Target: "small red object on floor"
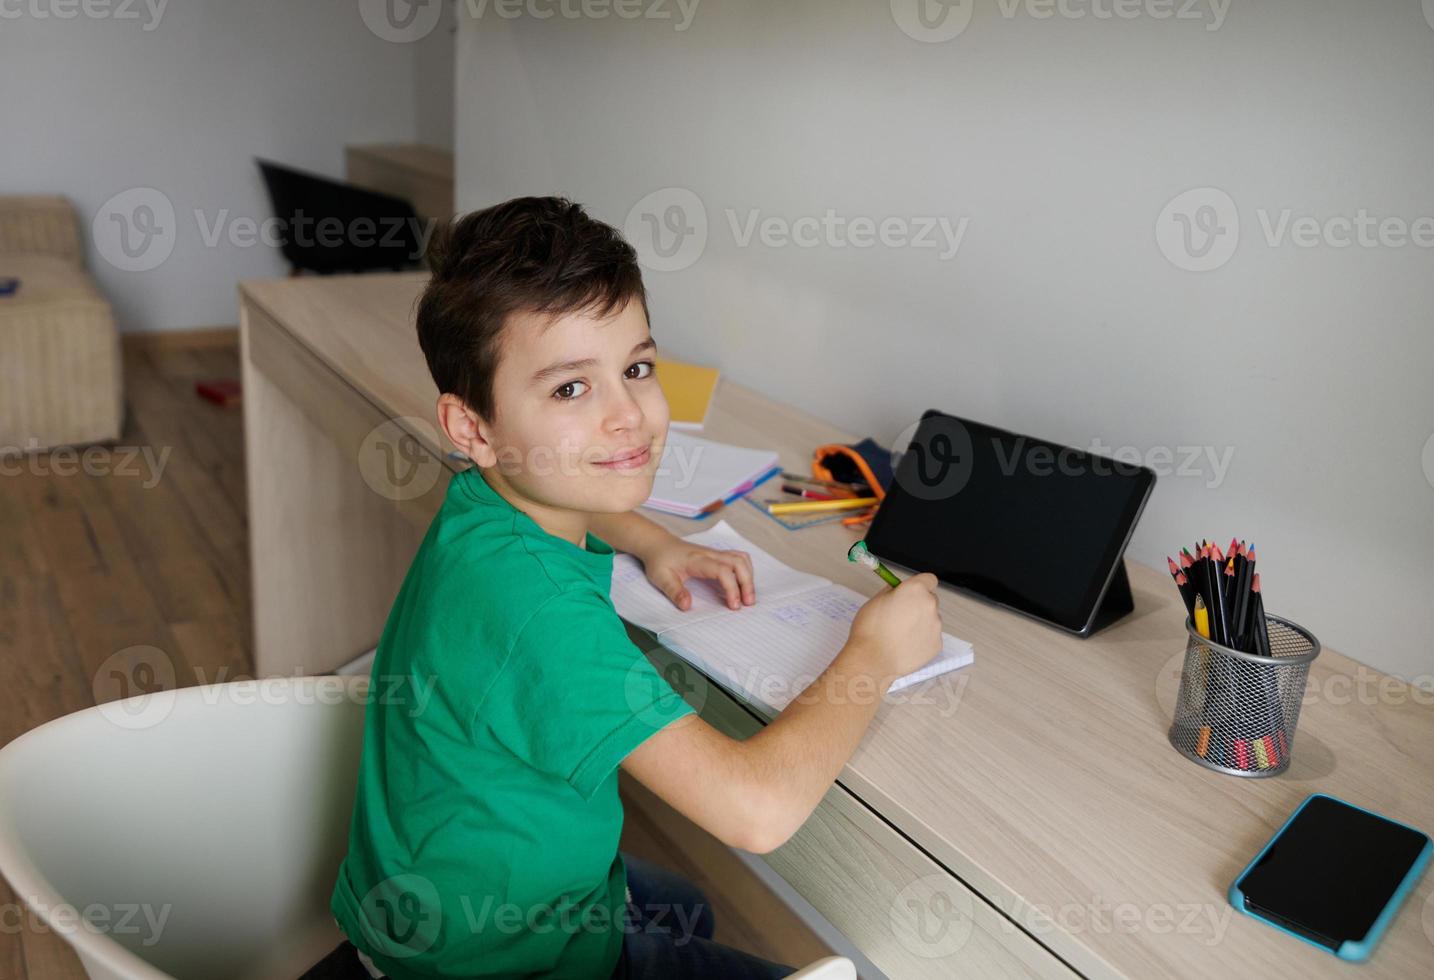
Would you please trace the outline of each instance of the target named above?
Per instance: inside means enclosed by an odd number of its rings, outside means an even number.
[[[242,391],[239,381],[232,379],[213,379],[196,382],[195,390],[198,395],[219,405],[226,406],[237,404],[241,401]]]

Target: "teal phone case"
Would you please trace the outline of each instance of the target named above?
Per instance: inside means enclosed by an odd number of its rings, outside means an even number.
[[[1368,959],[1401,906],[1429,864],[1434,847],[1428,835],[1382,815],[1326,794],[1316,793],[1307,797],[1259,852],[1239,874],[1229,889],[1228,898],[1235,909],[1299,940],[1351,962],[1362,962]],[[1288,928],[1247,907],[1239,885],[1311,801],[1318,798],[1328,799],[1403,827],[1424,837],[1425,844],[1376,920],[1362,939],[1344,941],[1338,949],[1333,949]]]

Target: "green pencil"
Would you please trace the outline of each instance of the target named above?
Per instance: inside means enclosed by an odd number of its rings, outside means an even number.
[[[901,580],[867,549],[864,538],[853,544],[847,554],[848,560],[862,565],[871,569],[889,585],[894,588],[901,584]]]

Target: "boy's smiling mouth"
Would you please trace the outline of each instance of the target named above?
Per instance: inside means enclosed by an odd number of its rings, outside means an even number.
[[[651,452],[651,441],[646,445],[636,449],[623,450],[606,460],[594,463],[599,467],[612,471],[621,471],[641,468],[649,461]]]

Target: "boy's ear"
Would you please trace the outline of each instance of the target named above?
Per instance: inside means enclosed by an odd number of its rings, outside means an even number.
[[[484,468],[491,468],[496,462],[497,452],[486,436],[479,416],[456,395],[449,393],[440,394],[437,404],[437,416],[439,427],[455,447],[477,465]]]

